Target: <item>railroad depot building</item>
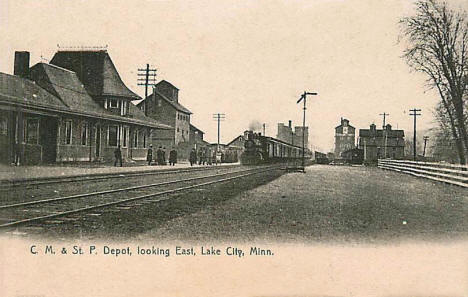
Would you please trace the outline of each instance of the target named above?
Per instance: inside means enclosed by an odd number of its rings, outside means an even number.
[[[363,150],[364,160],[374,162],[381,158],[404,159],[404,151],[405,143],[403,130],[392,130],[392,125],[387,124],[384,129],[376,129],[376,124],[371,124],[369,129],[359,129],[359,143],[358,148]]]
[[[58,51],[49,64],[39,63],[29,68],[29,52],[15,52],[14,76],[0,72],[0,144],[1,160],[6,163],[32,164],[75,161],[108,161],[114,159],[114,151],[120,144],[123,159],[145,159],[152,135],[171,128],[146,116],[130,102],[137,96],[124,85],[107,52],[108,51]]]
[[[355,148],[355,128],[349,124],[349,120],[341,118],[341,122],[339,126],[335,127],[335,144],[334,153],[336,158],[344,158],[343,153],[354,148]]]

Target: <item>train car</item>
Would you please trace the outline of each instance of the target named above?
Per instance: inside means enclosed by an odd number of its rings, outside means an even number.
[[[302,148],[271,137],[262,136],[260,133],[255,133],[252,131],[246,131],[245,136],[244,151],[241,156],[241,163],[247,165],[253,165],[265,163],[284,162],[302,158]]]
[[[342,156],[346,163],[351,164],[363,164],[364,157],[364,153],[363,149],[355,148],[353,148],[342,153]]]
[[[315,152],[315,160],[317,164],[329,164],[330,162],[330,161],[327,156],[327,154],[316,151]]]

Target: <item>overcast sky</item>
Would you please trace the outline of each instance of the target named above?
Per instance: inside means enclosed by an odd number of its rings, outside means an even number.
[[[421,108],[423,116],[418,118],[419,128],[425,129],[433,125],[433,109],[438,99],[435,92],[426,92],[423,74],[413,73],[400,57],[405,44],[398,44],[398,19],[412,13],[412,1],[404,0],[380,1],[350,0],[294,1],[104,1],[9,1],[1,0],[0,19],[0,53],[0,72],[13,73],[14,50],[26,50],[31,52],[31,65],[41,61],[41,55],[49,61],[57,49],[57,43],[61,46],[95,46],[108,45],[108,51],[124,82],[135,92],[144,96],[144,89],[136,84],[136,69],[148,63],[158,69],[158,79],[168,80],[180,89],[179,101],[193,112],[192,123],[206,132],[206,140],[216,142],[216,124],[211,117],[213,113],[221,112],[226,114],[226,121],[221,124],[221,142],[228,142],[241,133],[254,121],[267,124],[267,135],[275,136],[278,122],[293,121],[293,125],[302,125],[302,111],[296,101],[304,90],[318,92],[319,96],[309,97],[306,124],[311,132],[310,143],[324,151],[332,150],[334,141],[334,129],[345,116],[355,128],[367,128],[371,123],[382,124],[381,112],[389,113],[388,123],[409,132],[412,128],[412,119],[407,112],[412,107]],[[468,8],[468,1],[452,0],[453,5]]]

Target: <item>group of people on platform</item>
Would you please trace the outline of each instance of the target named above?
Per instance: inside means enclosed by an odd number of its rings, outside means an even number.
[[[198,151],[194,148],[190,151],[189,160],[191,166],[196,165],[198,160],[198,165],[209,165],[221,163],[223,153],[219,151],[217,153],[216,151],[210,152],[212,151],[205,149],[207,148],[202,148]]]
[[[223,157],[223,153],[219,151],[218,152],[209,150],[202,148],[197,151],[194,147],[189,154],[189,161],[191,166],[198,164],[199,165],[209,165],[221,163]],[[166,160],[166,151],[165,147],[159,147],[156,151],[156,159],[153,158],[153,148],[151,144],[147,152],[146,160],[149,166],[153,164],[158,165],[167,165]],[[114,151],[115,160],[114,165],[116,167],[118,163],[122,168],[122,155],[120,145]],[[169,153],[169,165],[174,166],[177,162],[178,157],[177,154],[177,150],[173,149]]]
[[[156,152],[156,157],[155,162],[156,160],[156,165],[166,165],[166,151],[165,147],[160,146]],[[169,153],[169,165],[174,166],[177,162],[177,151],[173,148]],[[152,146],[151,144],[148,150],[147,155],[147,159],[148,165],[151,165],[153,161],[153,151]]]
[[[148,165],[152,165],[153,161],[156,161],[156,165],[167,165],[166,160],[166,149],[160,146],[156,152],[156,159],[153,159],[153,149],[151,144],[147,152],[147,156],[146,160],[148,163]],[[118,146],[114,151],[114,156],[115,158],[114,165],[115,167],[118,163],[122,168],[122,157],[121,148],[119,144]],[[177,162],[177,151],[173,148],[169,153],[169,165],[174,166]]]

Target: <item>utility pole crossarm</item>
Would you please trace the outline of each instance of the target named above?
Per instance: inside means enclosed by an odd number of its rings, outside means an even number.
[[[225,120],[225,114],[223,113],[215,113],[217,114],[213,114],[213,119],[217,121],[218,134],[217,143],[217,147],[216,152],[217,154],[219,150],[220,140],[220,122]]]
[[[410,116],[413,116],[414,118],[414,124],[413,147],[413,159],[415,162],[417,158],[416,145],[416,117],[421,115],[421,114],[417,112],[419,112],[422,110],[420,109],[412,108],[414,109],[410,109]]]
[[[138,68],[137,79],[137,85],[141,86],[145,86],[145,100],[143,104],[144,112],[146,116],[147,114],[147,104],[146,100],[148,96],[148,86],[155,86],[156,84],[156,73],[157,69],[152,69],[149,64],[146,64],[146,68],[142,69],[143,68]],[[145,77],[143,78],[138,78],[140,77]]]
[[[384,146],[384,158],[387,158],[387,138],[386,121],[386,116],[389,116],[389,114],[385,112],[379,115],[383,116],[383,125],[382,127],[384,135],[384,140],[383,138]]]

